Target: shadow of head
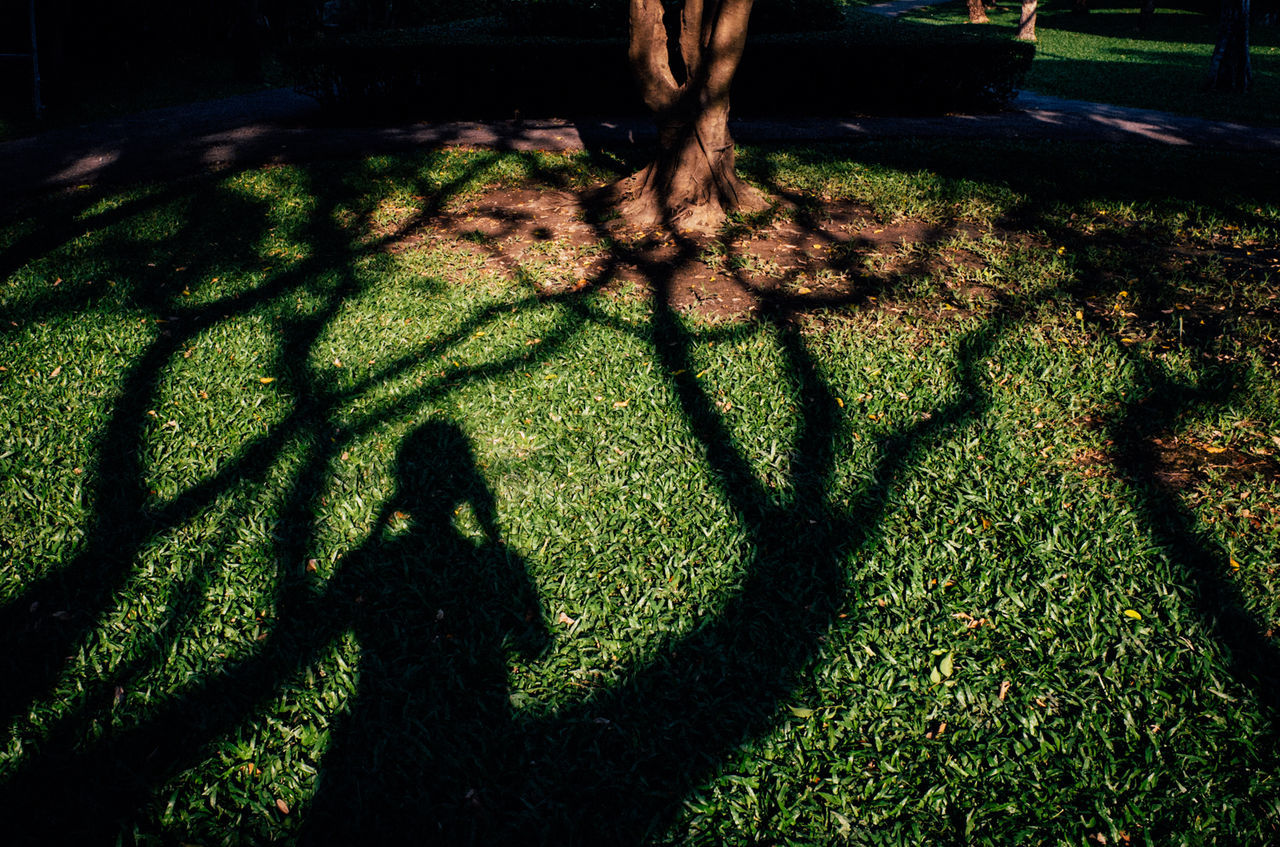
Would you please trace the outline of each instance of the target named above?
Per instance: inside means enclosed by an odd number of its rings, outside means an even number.
[[[398,510],[406,512],[420,522],[449,522],[456,509],[465,503],[470,504],[490,540],[496,540],[495,510],[492,495],[478,470],[470,443],[465,433],[454,423],[443,421],[430,421],[415,428],[406,436],[399,448],[396,467],[398,491],[395,499]]]

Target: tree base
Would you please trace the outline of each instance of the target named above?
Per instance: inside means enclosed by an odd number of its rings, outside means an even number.
[[[615,206],[623,218],[637,227],[666,227],[681,233],[712,234],[721,229],[729,213],[750,213],[764,211],[772,205],[770,198],[732,173],[721,170],[715,175],[707,168],[692,172],[667,167],[661,162],[655,162],[635,174],[616,183],[611,190]]]

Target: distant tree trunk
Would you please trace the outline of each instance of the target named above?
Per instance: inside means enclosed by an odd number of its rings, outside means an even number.
[[[1139,25],[1141,29],[1145,30],[1149,29],[1154,21],[1156,6],[1155,0],[1142,0]]]
[[[721,225],[727,212],[761,210],[769,205],[766,197],[736,176],[734,143],[727,128],[730,86],[745,47],[748,20],[754,0],[684,0],[680,7],[678,24],[671,27],[678,40],[678,51],[670,48],[662,0],[630,0],[630,61],[646,102],[658,125],[660,151],[656,161],[618,185],[625,198],[620,206],[624,216],[640,225],[666,224],[682,230],[713,231]]]
[[[968,8],[969,23],[988,23],[989,21],[983,0],[968,0],[967,4]]]
[[[1020,20],[1016,34],[1017,39],[1025,41],[1036,41],[1036,34],[1035,30],[1038,0],[1022,0]]]
[[[1222,0],[1218,39],[1210,61],[1208,87],[1214,90],[1244,92],[1250,88],[1252,81],[1249,23],[1250,13],[1250,0]]]
[[[239,0],[234,9],[234,17],[230,30],[230,52],[234,60],[234,66],[237,79],[247,82],[261,82],[264,76],[263,60],[264,46],[263,20],[259,0]]]

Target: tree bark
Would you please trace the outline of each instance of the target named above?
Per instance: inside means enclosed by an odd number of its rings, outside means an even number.
[[[1035,29],[1038,1],[1034,0],[1022,0],[1020,20],[1016,34],[1017,39],[1025,41],[1036,41],[1036,34]]]
[[[1250,15],[1250,0],[1222,0],[1218,39],[1210,61],[1208,87],[1220,91],[1245,92],[1252,86],[1249,21]]]
[[[679,15],[677,69],[682,78],[677,80],[668,39],[668,29],[661,0],[630,0],[630,62],[646,104],[653,113],[659,129],[659,153],[655,161],[617,186],[622,194],[621,213],[638,226],[666,225],[682,231],[715,231],[723,222],[727,212],[766,209],[768,198],[736,176],[734,144],[728,129],[730,87],[744,49],[752,0],[684,0]]]
[[[989,21],[983,0],[968,0],[967,4],[970,23],[988,23]]]

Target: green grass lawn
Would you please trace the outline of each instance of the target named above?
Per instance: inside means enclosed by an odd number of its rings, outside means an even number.
[[[818,231],[826,200],[863,204],[874,225],[950,232],[862,252],[844,273],[855,294],[841,305],[764,309],[754,320],[714,320],[672,307],[665,272],[716,255],[719,269],[737,266],[724,248],[676,243],[671,263],[640,264],[654,293],[576,276],[583,256],[636,259],[624,241],[540,245],[517,267],[489,260],[483,239],[405,238],[497,186],[582,186],[636,165],[615,159],[456,152],[260,170],[125,190],[75,192],[34,202],[0,226],[0,701],[0,811],[11,843],[332,843],[1073,844],[1268,843],[1280,829],[1276,629],[1280,629],[1280,364],[1277,360],[1278,173],[1264,157],[991,141],[744,151],[744,172],[797,204],[782,220]]]
[[[1216,18],[1179,9],[1159,8],[1149,31],[1140,30],[1137,3],[1120,6],[1092,3],[1093,11],[1086,15],[1073,14],[1070,1],[1042,3],[1037,18],[1037,54],[1025,83],[1028,89],[1055,96],[1167,111],[1214,119],[1272,126],[1280,125],[1280,26],[1254,26],[1251,31],[1254,90],[1244,95],[1204,91],[1204,84],[1217,33]],[[969,27],[964,3],[950,3],[913,12],[910,19]],[[1015,31],[1020,10],[1016,4],[1004,4],[990,14],[991,25]]]

